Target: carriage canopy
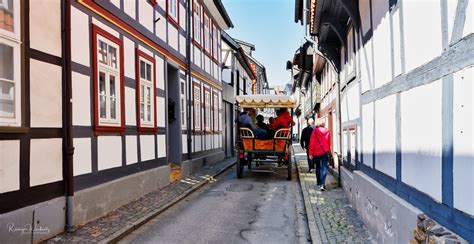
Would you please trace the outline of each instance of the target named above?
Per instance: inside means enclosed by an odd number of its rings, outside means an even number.
[[[292,96],[282,95],[258,94],[256,95],[240,95],[236,97],[236,101],[241,108],[285,108],[283,107],[290,108],[296,108],[297,104],[296,100]]]

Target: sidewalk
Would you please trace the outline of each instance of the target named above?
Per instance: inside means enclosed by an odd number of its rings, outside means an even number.
[[[112,243],[117,241],[160,213],[164,211],[199,188],[212,181],[218,175],[235,164],[237,158],[230,158],[216,164],[205,167],[191,177],[175,182],[163,188],[148,194],[119,208],[105,216],[90,222],[80,227],[73,233],[63,233],[45,242],[48,243]]]
[[[298,174],[303,194],[311,238],[313,243],[339,243],[343,242],[356,243],[371,243],[371,238],[365,226],[355,211],[350,204],[342,188],[338,187],[336,179],[328,172],[326,183],[327,191],[321,192],[316,186],[316,178],[315,173],[308,173],[308,167],[306,154],[299,144],[294,144],[293,149],[298,169]]]

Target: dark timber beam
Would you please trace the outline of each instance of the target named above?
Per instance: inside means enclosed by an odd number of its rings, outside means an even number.
[[[345,45],[345,39],[346,28],[340,24],[340,22],[336,19],[331,16],[323,16],[321,20],[322,26],[324,30],[326,26],[332,29],[338,37],[340,42],[341,43]]]
[[[360,18],[358,5],[358,1],[354,0],[336,0],[338,4],[340,4],[345,11],[349,16],[356,30],[358,30],[360,26]]]

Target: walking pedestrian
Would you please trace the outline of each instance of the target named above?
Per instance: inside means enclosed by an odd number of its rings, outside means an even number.
[[[316,122],[316,126],[311,135],[310,143],[309,148],[309,157],[313,162],[316,168],[316,172],[317,184],[321,191],[326,191],[325,183],[327,172],[327,167],[328,161],[330,154],[330,132],[325,126],[324,120],[318,119]]]
[[[311,118],[309,118],[307,122],[308,122],[308,126],[303,129],[302,132],[300,143],[302,147],[305,151],[307,156],[308,166],[309,167],[308,172],[311,173],[314,168],[313,160],[310,160],[309,148],[311,135],[313,131],[314,127],[314,120]]]

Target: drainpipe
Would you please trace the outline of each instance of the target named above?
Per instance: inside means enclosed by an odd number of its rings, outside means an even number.
[[[72,110],[72,82],[71,59],[71,0],[62,1],[62,31],[63,75],[63,143],[64,155],[63,157],[65,162],[63,165],[64,169],[65,183],[66,209],[66,224],[65,228],[67,232],[74,232],[73,217],[73,206],[74,186],[73,163],[74,148],[73,141]]]
[[[186,50],[187,62],[188,70],[187,68],[188,88],[188,94],[187,103],[188,103],[187,110],[187,150],[188,160],[192,160],[192,149],[191,142],[192,144],[191,127],[191,111],[192,113],[191,104],[192,106],[191,97],[192,89],[191,66],[191,13],[191,5],[192,1],[186,1],[187,3],[187,10],[186,27],[187,33]]]

